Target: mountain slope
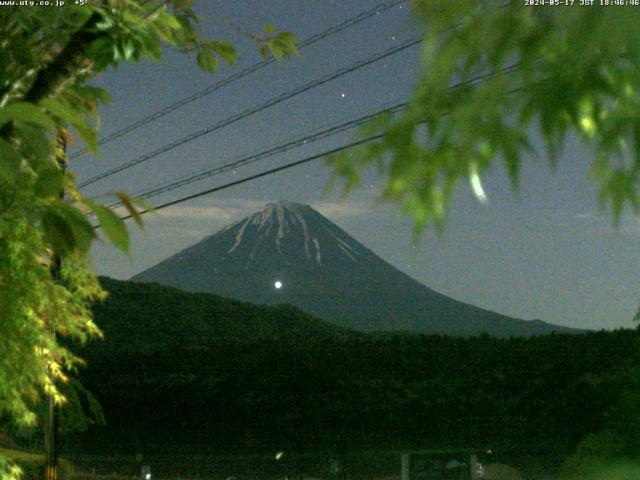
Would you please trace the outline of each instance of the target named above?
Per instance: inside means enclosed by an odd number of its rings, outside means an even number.
[[[228,227],[132,278],[141,282],[155,282],[195,292],[208,292],[245,301],[270,304],[287,303],[338,325],[364,331],[403,330],[422,333],[435,333],[466,336],[484,333],[501,337],[540,334],[572,330],[538,321],[526,321],[512,318],[457,301],[426,287],[386,262],[309,206],[290,202],[267,204],[263,209]]]
[[[258,341],[293,340],[334,340],[351,338],[359,334],[322,321],[291,306],[258,306],[208,294],[192,293],[161,285],[120,281],[102,277],[100,281],[104,289],[110,292],[107,300],[94,306],[95,321],[105,333],[105,342],[95,342],[91,348],[105,348],[110,349],[122,347],[129,349],[165,348],[205,345],[220,343],[250,343]]]

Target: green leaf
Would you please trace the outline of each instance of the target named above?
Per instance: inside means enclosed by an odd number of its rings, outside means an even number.
[[[21,134],[21,139],[23,142],[21,150],[24,154],[30,154],[39,160],[45,160],[50,154],[52,150],[52,144],[51,140],[44,130],[32,127],[25,123],[23,124],[18,124],[17,127]]]
[[[41,101],[41,105],[53,114],[68,124],[72,125],[81,137],[87,144],[92,153],[97,154],[98,149],[97,140],[97,131],[88,124],[82,113],[75,110],[67,104],[61,101],[50,98]]]
[[[50,168],[46,168],[40,171],[34,187],[35,195],[41,198],[48,198],[56,196],[61,196],[64,186],[64,174],[58,169],[52,167]]]
[[[92,58],[97,64],[95,67],[98,72],[103,70],[111,61],[111,52],[113,41],[108,37],[100,37],[91,43],[88,48],[86,53],[88,57]]]
[[[276,59],[276,60],[280,60],[284,57],[284,53],[280,47],[275,41],[271,40],[270,39],[267,43],[268,48]]]
[[[159,15],[157,21],[159,22],[168,28],[172,30],[181,30],[182,26],[175,16],[167,12],[162,11]]]
[[[86,123],[79,123],[74,125],[74,127],[80,136],[85,142],[87,146],[92,154],[97,155],[99,151],[98,142],[98,134],[95,128],[91,127]]]
[[[266,59],[269,55],[270,50],[268,45],[266,44],[262,44],[259,48],[259,53],[263,59]]]
[[[286,57],[290,57],[292,55],[300,56],[299,50],[296,46],[298,41],[297,36],[289,32],[281,32],[274,38],[274,42],[280,47],[283,53]]]
[[[68,105],[60,101],[53,98],[46,98],[39,103],[44,107],[44,108],[59,118],[63,120],[69,124],[74,124],[79,121],[83,121],[82,118],[81,113],[74,110]]]
[[[130,241],[128,230],[123,220],[112,210],[96,203],[92,201],[87,200],[85,204],[89,205],[93,212],[97,217],[101,227],[112,244],[122,251],[128,253]]]
[[[276,31],[276,27],[272,24],[265,24],[263,28],[263,32],[266,34],[270,34],[275,32]]]
[[[11,144],[4,139],[0,139],[0,178],[7,182],[11,182],[18,173],[20,168],[21,161],[21,157]]]
[[[193,4],[194,0],[174,0],[173,4],[175,8],[179,10],[183,10],[189,8]]]
[[[73,251],[74,234],[71,227],[64,217],[55,209],[51,208],[44,211],[41,217],[42,226],[46,240],[51,246],[55,252],[63,255]]]
[[[0,109],[0,125],[10,121],[19,122],[26,122],[43,128],[50,129],[55,128],[55,124],[51,118],[47,115],[37,106],[33,104],[25,102],[18,102],[10,105],[4,108]]]
[[[42,226],[47,242],[51,245],[55,252],[64,255],[71,253],[78,250],[82,252],[88,251],[92,241],[95,237],[95,233],[93,227],[87,219],[85,215],[76,208],[63,202],[59,202],[43,210],[41,217]]]
[[[141,39],[144,50],[144,54],[146,55],[154,61],[158,62],[161,58],[162,53],[162,49],[161,45],[156,36],[152,35],[143,35]]]
[[[177,42],[174,37],[174,32],[164,24],[156,20],[153,24],[153,28],[158,37],[168,43],[173,45]]]
[[[296,35],[290,32],[282,32],[277,35],[277,36],[281,41],[294,45],[298,42],[298,39]]]
[[[224,42],[217,41],[210,44],[211,47],[223,60],[232,65],[236,62],[238,56],[236,51],[232,44]]]
[[[134,59],[135,59],[137,51],[135,44],[131,41],[125,41],[122,46],[123,56],[125,60],[130,61]]]
[[[94,238],[96,238],[96,234],[92,224],[89,221],[84,213],[77,208],[65,203],[60,203],[59,208],[70,225],[74,233],[75,245],[81,252],[87,252]]]
[[[197,59],[198,64],[202,70],[210,72],[214,72],[217,67],[217,58],[213,50],[207,47],[206,47],[198,52]]]
[[[111,103],[111,98],[108,92],[101,88],[90,86],[75,86],[74,89],[79,95],[91,97],[95,100],[99,101],[104,104],[108,104]]]
[[[153,207],[142,200],[138,198],[130,196],[124,192],[118,192],[117,195],[120,201],[140,228],[143,228],[143,222],[141,217],[141,213],[153,210]],[[144,212],[139,211],[138,208],[139,206]]]
[[[103,16],[101,21],[96,24],[96,28],[101,31],[103,31],[111,29],[114,25],[113,20],[107,16]]]

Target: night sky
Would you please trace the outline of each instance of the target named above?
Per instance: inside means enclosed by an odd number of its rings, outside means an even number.
[[[331,173],[321,160],[148,215],[145,232],[134,231],[130,257],[109,246],[97,245],[93,251],[97,273],[126,279],[261,207],[265,203],[282,199],[310,204],[390,263],[431,288],[462,301],[518,318],[540,319],[562,325],[585,328],[632,327],[638,296],[640,221],[630,218],[616,232],[607,216],[598,212],[597,189],[587,174],[593,154],[575,141],[568,142],[557,170],[551,171],[544,157],[528,159],[523,167],[521,188],[515,197],[503,168],[498,165],[482,180],[490,203],[479,205],[465,184],[459,189],[442,238],[429,231],[414,246],[411,222],[390,205],[375,206],[381,182],[372,172],[364,176],[362,187],[343,200],[337,191],[326,193]],[[407,99],[419,67],[419,47],[413,47],[173,150],[82,190],[91,197],[123,189],[133,193],[254,153]],[[146,62],[118,67],[99,78],[96,83],[111,92],[113,103],[102,109],[101,134],[106,135],[260,60],[254,44],[229,26],[229,20],[257,32],[264,23],[274,23],[281,29],[293,31],[302,39],[376,6],[382,0],[201,0],[195,4],[207,36],[233,41],[242,56],[235,67],[222,66],[214,77],[199,70],[193,57],[168,52],[161,64]],[[98,159],[85,155],[71,161],[80,182],[156,148],[412,37],[417,31],[405,3],[303,50],[301,58],[274,64],[104,146]],[[354,138],[352,133],[345,133],[219,176],[214,177],[150,199],[150,203],[158,204],[338,146]]]

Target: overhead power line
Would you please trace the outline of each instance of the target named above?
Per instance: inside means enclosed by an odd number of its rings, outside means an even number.
[[[170,113],[179,109],[224,87],[229,84],[267,67],[276,61],[273,57],[269,58],[249,66],[231,75],[173,103],[100,139],[99,145],[103,145],[134,131],[165,116]],[[323,31],[307,38],[300,42],[297,47],[301,50],[335,34],[339,33],[377,15],[409,1],[410,0],[395,0],[382,3]],[[88,152],[86,147],[71,154],[70,159],[76,158]]]
[[[96,182],[154,158],[173,149],[239,121],[315,88],[405,50],[422,42],[421,37],[409,39],[396,46],[390,48],[352,64],[341,68],[331,74],[326,75],[268,100],[258,105],[226,118],[215,124],[208,126],[157,149],[97,175],[79,184],[80,189]]]
[[[382,138],[384,133],[374,135],[364,138],[339,147],[310,156],[300,160],[289,163],[231,182],[215,187],[153,207],[153,209],[143,210],[138,214],[145,214],[152,211],[156,211],[181,203],[206,195],[219,191],[269,175],[283,171],[318,159],[326,156],[333,155],[357,146]],[[132,218],[132,215],[128,215],[121,218],[125,220]]]
[[[324,139],[365,124],[383,113],[397,113],[406,108],[409,102],[399,102],[395,104],[344,122],[338,123],[279,145],[245,156],[237,160],[231,161],[203,171],[179,178],[136,194],[140,199],[147,199],[171,191],[207,178],[214,177],[228,171],[249,165],[284,152]],[[494,72],[476,76],[466,81],[455,84],[449,87],[450,90],[466,87],[473,87],[499,74],[508,74],[518,68],[520,64],[514,64]],[[117,208],[121,203],[114,203],[108,208]]]
[[[315,142],[333,136],[337,134],[360,126],[370,121],[377,116],[385,112],[392,113],[397,113],[406,107],[409,102],[402,102],[391,107],[385,108],[369,114],[351,120],[296,139],[269,149],[247,156],[235,161],[227,163],[205,171],[185,177],[163,185],[145,191],[136,195],[138,198],[147,199],[179,188],[201,180],[219,175],[225,172],[249,165],[284,152],[306,145],[310,142]],[[107,206],[110,208],[114,208],[122,204],[119,203]]]
[[[149,212],[159,210],[226,189],[301,165],[328,156],[383,138],[386,134],[384,133],[375,134],[359,140],[354,141],[342,146],[316,154],[307,157],[303,159],[291,162],[281,166],[276,167],[230,182],[164,203],[156,206],[151,209],[141,211],[140,214],[145,214]],[[518,69],[521,64],[517,63],[503,68],[496,72],[480,75],[466,81],[454,85],[448,88],[453,89],[464,87],[472,87],[483,83],[500,74],[509,74]],[[351,121],[344,124],[351,123],[353,127],[367,116],[369,120],[374,116],[384,111],[398,111],[406,107],[407,102],[403,102],[392,107]],[[132,215],[127,215],[121,218],[125,220],[132,218]],[[520,89],[516,88],[510,91],[509,94],[514,93]],[[340,128],[343,126],[337,126],[332,129]],[[419,123],[423,123],[427,120],[425,120]]]

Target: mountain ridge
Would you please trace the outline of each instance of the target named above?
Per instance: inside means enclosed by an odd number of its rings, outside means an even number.
[[[155,283],[142,283],[112,279],[108,277],[100,277],[100,283],[109,294],[106,300],[93,305],[95,320],[105,334],[105,342],[98,342],[92,345],[92,349],[160,349],[204,346],[219,343],[253,343],[263,341],[334,341],[357,338],[363,335],[318,319],[290,305],[260,306],[207,293],[187,292],[176,288]]]
[[[383,331],[404,330],[416,333],[470,336],[484,333],[500,337],[542,334],[553,332],[576,333],[580,331],[536,320],[528,321],[509,317],[456,300],[433,290],[391,265],[310,206],[293,202],[280,201],[265,205],[262,209],[234,223],[133,277],[133,281],[161,283],[194,292],[206,292],[253,303],[275,304],[284,303],[294,305],[304,311],[337,325],[361,331]]]

